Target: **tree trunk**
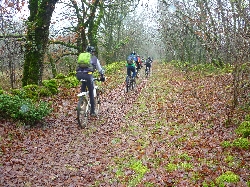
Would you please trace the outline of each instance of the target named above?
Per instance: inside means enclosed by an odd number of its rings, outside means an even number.
[[[52,15],[53,11],[54,11],[55,5],[58,0],[43,0],[39,2],[36,0],[30,0],[29,3],[30,15],[28,19],[28,27],[26,44],[25,59],[23,71],[23,77],[22,82],[23,86],[30,84],[35,84],[39,85],[42,81],[43,69],[43,63],[45,52],[47,48],[49,32],[49,28]]]

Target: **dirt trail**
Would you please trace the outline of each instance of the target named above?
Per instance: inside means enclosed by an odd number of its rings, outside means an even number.
[[[130,109],[129,105],[132,105],[136,97],[131,95],[139,93],[141,89],[145,86],[144,81],[139,80],[137,87],[138,93],[124,93],[125,84],[120,85],[106,94],[103,98],[101,106],[101,112],[99,120],[95,120],[90,122],[87,128],[80,130],[77,126],[75,106],[77,105],[77,100],[71,95],[76,95],[77,89],[71,89],[68,94],[63,95],[59,108],[57,106],[56,118],[46,119],[46,127],[27,129],[21,127],[17,128],[7,122],[3,121],[0,126],[0,134],[4,139],[2,146],[2,150],[0,162],[0,186],[89,186],[99,180],[109,182],[112,176],[107,176],[107,167],[119,150],[110,150],[110,145],[115,133],[125,124],[125,114]],[[8,142],[11,145],[7,146]]]
[[[219,144],[223,141],[233,138],[233,127],[225,127],[221,124],[225,118],[225,112],[224,101],[227,97],[223,93],[223,89],[229,79],[221,77],[224,80],[216,81],[220,77],[187,80],[183,73],[154,64],[153,76],[148,79],[140,78],[137,85],[137,92],[124,93],[125,83],[107,91],[103,94],[100,118],[90,122],[86,129],[77,128],[76,113],[77,97],[71,97],[77,95],[78,88],[64,91],[59,96],[61,100],[54,103],[56,110],[53,117],[45,120],[46,126],[27,129],[16,127],[9,122],[0,121],[1,154],[0,161],[0,186],[116,186],[133,186],[141,181],[142,186],[200,186],[205,181],[215,180],[223,172],[231,169],[241,176],[241,181],[236,185],[246,187],[246,179],[250,176],[249,171],[250,155],[243,151],[224,150]],[[232,168],[226,160],[233,155]],[[135,99],[140,95],[139,101]]]

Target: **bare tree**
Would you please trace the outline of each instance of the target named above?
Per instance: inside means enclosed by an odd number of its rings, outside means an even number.
[[[9,85],[13,88],[19,85],[17,79],[20,79],[21,75],[20,71],[23,59],[23,52],[22,54],[24,41],[23,34],[24,28],[21,22],[15,19],[15,15],[19,12],[22,7],[18,4],[9,1],[7,2],[1,2],[0,7],[0,57],[1,77],[1,81],[3,86],[4,84],[7,89]],[[9,84],[5,82],[6,78],[9,78]]]
[[[250,82],[249,75],[250,71],[249,66],[249,40],[250,42],[249,22],[250,2],[245,0],[240,1],[220,0],[206,0],[174,1],[158,0],[164,6],[160,11],[165,13],[169,16],[161,17],[160,21],[162,29],[162,38],[166,45],[170,50],[175,52],[175,59],[183,61],[196,62],[198,61],[195,57],[197,53],[196,51],[201,51],[199,56],[203,58],[203,62],[209,63],[211,62],[218,66],[222,66],[225,62],[234,66],[233,77],[233,100],[231,108],[233,109],[238,106],[239,102],[244,103],[249,103],[250,97],[248,93],[250,92]],[[175,7],[175,11],[171,12],[169,10],[171,6]],[[167,54],[169,60],[174,59],[168,52]],[[188,47],[187,45],[192,45],[192,47]]]

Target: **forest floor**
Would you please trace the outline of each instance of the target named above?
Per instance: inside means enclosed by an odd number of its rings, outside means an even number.
[[[76,115],[77,95],[79,88],[61,90],[58,96],[50,99],[53,103],[54,112],[42,122],[44,124],[31,128],[25,128],[10,121],[0,120],[0,186],[82,186],[181,186],[219,186],[219,181],[228,181],[225,186],[240,186],[245,187],[249,186],[250,176],[250,155],[249,150],[222,146],[223,141],[232,141],[238,137],[235,132],[236,124],[226,125],[228,100],[231,98],[228,90],[231,78],[230,74],[204,76],[180,71],[167,64],[154,63],[151,77],[147,78],[141,76],[137,82],[137,91],[125,93],[124,72],[115,74],[109,77],[103,85],[104,92],[102,96],[101,112],[99,118],[91,121],[85,129],[78,129]]]

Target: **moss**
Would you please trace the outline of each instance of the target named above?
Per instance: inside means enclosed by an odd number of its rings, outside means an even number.
[[[218,186],[224,186],[224,185],[225,182],[230,183],[236,183],[240,180],[239,176],[230,171],[228,171],[224,173],[223,174],[216,178],[216,183],[220,185]]]

